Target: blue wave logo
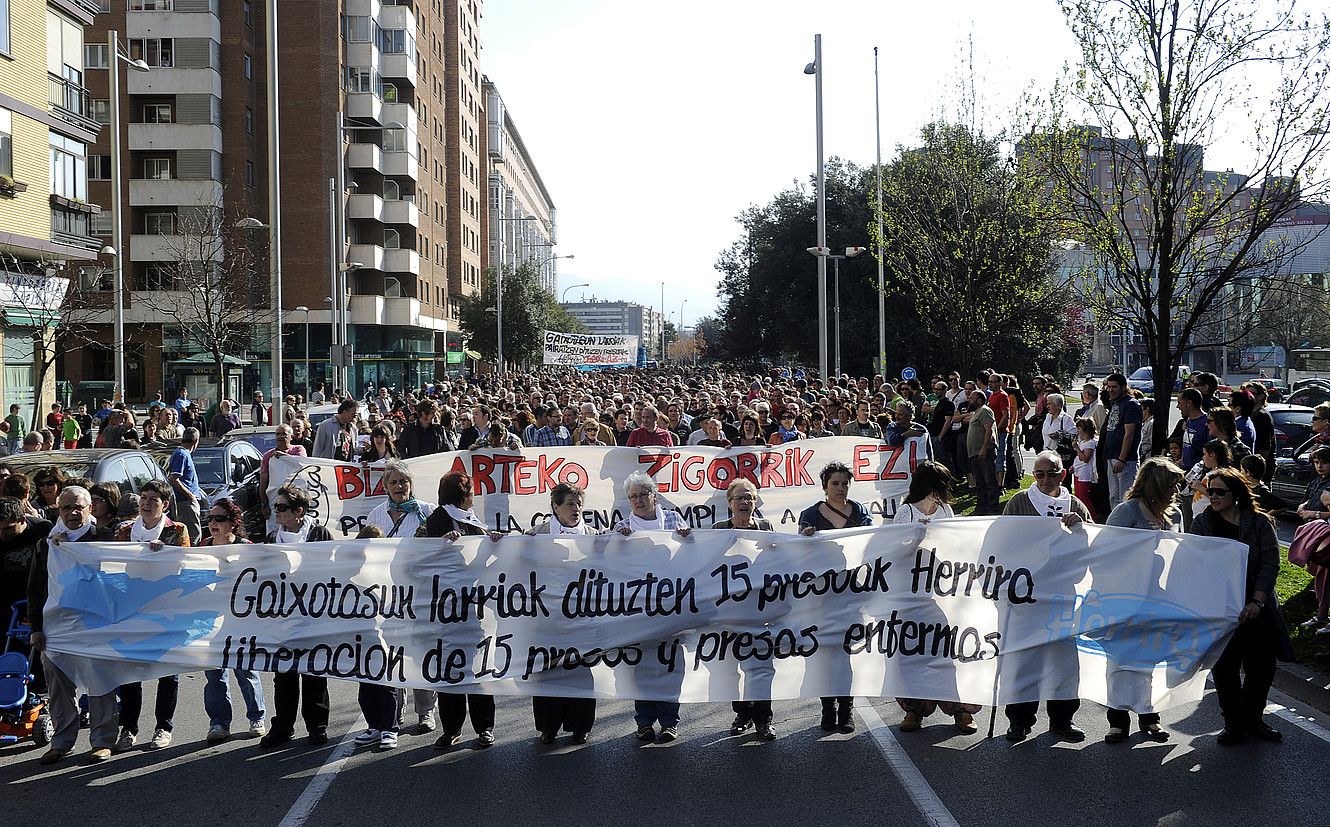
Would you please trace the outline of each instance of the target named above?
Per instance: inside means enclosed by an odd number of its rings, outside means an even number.
[[[1083,596],[1052,598],[1047,627],[1050,641],[1073,638],[1079,651],[1103,657],[1115,665],[1148,668],[1161,663],[1183,672],[1194,668],[1200,659],[1218,643],[1227,627],[1204,618],[1186,606],[1155,596],[1125,593],[1103,594],[1092,589]]]

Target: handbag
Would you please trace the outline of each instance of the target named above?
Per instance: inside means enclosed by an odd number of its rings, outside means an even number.
[[[1314,520],[1297,527],[1288,551],[1288,559],[1291,564],[1306,567],[1308,563],[1314,563],[1319,566],[1330,566],[1330,527],[1330,521]]]

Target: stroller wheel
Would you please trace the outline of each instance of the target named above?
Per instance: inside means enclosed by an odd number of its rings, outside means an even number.
[[[34,722],[33,726],[32,735],[33,742],[38,746],[47,746],[51,741],[54,734],[54,724],[50,715],[43,712]]]

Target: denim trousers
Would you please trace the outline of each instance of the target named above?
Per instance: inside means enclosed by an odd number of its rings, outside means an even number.
[[[205,670],[206,682],[204,693],[204,709],[209,718],[210,726],[230,727],[233,718],[229,684],[224,669]],[[257,674],[248,670],[234,669],[234,674],[246,707],[246,718],[251,723],[262,722],[265,717],[265,701],[261,682]]]
[[[677,727],[680,720],[680,713],[681,705],[677,702],[651,701],[637,700],[634,705],[635,713],[634,718],[639,727],[651,726],[658,722],[663,727]]]

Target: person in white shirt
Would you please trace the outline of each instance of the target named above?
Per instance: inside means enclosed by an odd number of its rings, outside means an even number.
[[[1076,419],[1077,435],[1076,447],[1078,452],[1072,468],[1073,492],[1078,499],[1089,506],[1092,501],[1091,488],[1098,480],[1096,457],[1098,443],[1097,434],[1097,427],[1092,417],[1084,416]],[[1095,515],[1095,521],[1099,523],[1100,517]],[[1091,506],[1091,515],[1095,514]]]

